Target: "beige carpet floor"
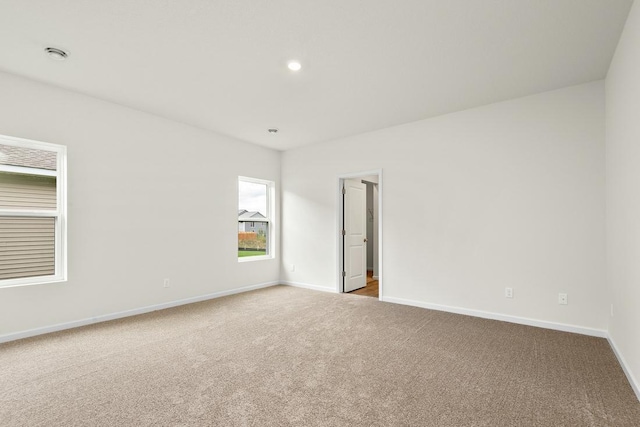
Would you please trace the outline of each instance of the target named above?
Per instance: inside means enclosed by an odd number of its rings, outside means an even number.
[[[602,339],[386,303],[367,297],[323,293],[283,286],[275,287],[0,345],[0,426],[473,426],[640,426],[640,405],[606,340]]]

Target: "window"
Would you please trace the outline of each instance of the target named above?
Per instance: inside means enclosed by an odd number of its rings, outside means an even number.
[[[66,184],[65,168],[66,164],[66,147],[59,145],[8,137],[0,135],[0,287],[26,285],[66,280],[66,202],[65,198]]]
[[[274,187],[274,182],[244,177],[239,177],[238,182],[238,261],[243,261],[273,258],[273,247],[272,236],[274,235],[272,218],[273,212],[272,206]]]

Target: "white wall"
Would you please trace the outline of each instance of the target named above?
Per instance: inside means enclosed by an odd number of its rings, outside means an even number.
[[[383,237],[382,281],[384,296],[410,302],[436,304],[605,330],[607,323],[605,276],[604,113],[604,83],[600,81],[496,104],[285,152],[282,157],[283,281],[335,290],[337,277],[336,246],[337,175],[383,168]],[[557,302],[559,291],[569,294],[569,306],[560,306]],[[506,285],[514,288],[514,299],[503,297]],[[295,273],[285,267],[295,263]]]
[[[614,314],[609,321],[610,338],[622,357],[635,382],[636,392],[640,398],[640,126],[640,5],[636,2],[632,8],[606,79],[606,117],[607,139],[606,143],[607,221],[607,277]]]
[[[6,74],[0,73],[0,134],[61,144],[68,146],[68,281],[64,283],[0,289],[0,336],[52,325],[278,280],[280,260],[237,263],[237,177],[241,175],[271,180],[279,187],[280,153],[72,92]],[[171,287],[166,289],[161,286],[165,277],[171,278]]]

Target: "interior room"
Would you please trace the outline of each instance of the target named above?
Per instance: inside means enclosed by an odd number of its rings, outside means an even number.
[[[549,425],[640,426],[640,204],[640,5],[630,0],[520,0],[322,1],[207,1],[109,2],[1,0],[0,9],[0,165],[0,419],[3,425],[302,425],[544,426]],[[13,179],[27,178],[41,186],[50,181],[53,207],[13,206]],[[28,233],[26,247],[39,235],[22,224],[50,222],[50,248],[24,258],[12,249],[19,233]],[[48,273],[15,273],[29,261],[47,252]],[[25,153],[54,155],[54,167],[14,160]],[[342,189],[353,180],[363,192],[356,208]]]

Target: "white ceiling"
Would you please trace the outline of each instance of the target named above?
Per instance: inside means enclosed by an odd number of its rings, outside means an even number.
[[[0,70],[39,80],[265,146],[281,150],[391,126],[490,103],[604,78],[633,0],[25,0],[0,0]],[[52,61],[42,50],[49,45],[69,52],[66,62]],[[297,75],[286,68],[289,59],[299,59],[304,67]],[[281,129],[277,135],[267,134],[269,126]]]

